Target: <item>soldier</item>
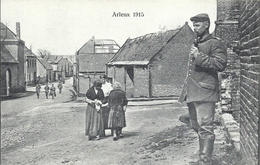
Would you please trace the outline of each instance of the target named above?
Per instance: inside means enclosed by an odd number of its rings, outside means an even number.
[[[186,79],[184,85],[182,92],[179,98],[179,102],[182,103],[186,101],[188,108],[189,112],[189,116],[191,127],[198,133],[199,139],[199,154],[200,158],[195,164],[203,164],[210,165],[212,162],[212,154],[214,145],[215,135],[213,131],[213,123],[215,111],[215,103],[219,101],[220,95],[219,89],[218,72],[224,71],[226,67],[227,63],[227,58],[225,45],[223,41],[209,34],[210,20],[207,14],[203,13],[195,16],[190,19],[193,23],[194,31],[196,33],[197,37],[196,41],[192,47],[189,55],[188,74]]]
[[[58,85],[59,91],[60,95],[63,87],[63,86],[61,81],[60,80]]]
[[[52,97],[53,100],[55,96],[56,98],[56,87],[55,89],[54,84],[52,84],[52,87],[50,89],[50,94]]]
[[[49,91],[49,87],[47,82],[45,88],[44,86],[45,91],[46,99],[48,99]]]
[[[38,100],[39,99],[40,91],[41,87],[39,83],[37,83],[36,88],[36,92]]]

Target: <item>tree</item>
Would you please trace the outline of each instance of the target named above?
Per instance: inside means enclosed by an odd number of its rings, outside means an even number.
[[[48,56],[52,54],[47,50],[43,49],[38,49],[38,50],[37,54],[42,58],[46,58],[44,57]]]

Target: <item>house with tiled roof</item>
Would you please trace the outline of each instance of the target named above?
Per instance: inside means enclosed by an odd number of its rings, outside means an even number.
[[[5,25],[1,22],[1,31],[0,35],[1,43],[1,95],[6,96],[7,96],[13,93],[24,92],[26,87],[25,76],[25,60],[24,49],[25,45],[24,41],[20,39],[20,24],[18,21],[16,24],[16,34],[13,32]]]
[[[127,39],[120,49],[111,59],[107,64],[107,75],[115,81],[120,82],[124,91],[126,92],[127,97],[162,97],[179,95],[187,72],[188,58],[191,46],[194,40],[194,34],[186,21],[185,25],[177,29],[161,32],[148,34],[131,39]]]
[[[53,69],[52,65],[47,62],[44,58],[37,58],[37,65],[36,63],[37,69],[37,81],[41,83],[42,84],[46,84],[44,83],[49,82],[53,81]]]
[[[24,51],[25,56],[26,60],[25,71],[26,69],[26,84],[29,85],[36,85],[37,77],[37,65],[36,67],[37,61],[37,56],[31,51],[31,47],[30,49],[25,46]]]
[[[82,46],[76,53],[76,59],[77,63],[76,70],[76,76],[74,77],[74,81],[73,83],[75,88],[79,94],[85,94],[87,90],[91,87],[94,80],[98,79],[106,73],[106,64],[115,54],[119,49],[120,48],[119,46],[114,40],[110,39],[98,39],[92,38]]]
[[[74,63],[70,60],[68,59],[71,59],[75,61],[75,59],[68,55],[49,55],[45,57],[45,58],[49,64],[51,64],[53,68],[54,76],[53,74],[54,81],[60,80],[64,80],[67,77],[72,77],[75,68]],[[74,57],[76,56],[74,55],[73,55]]]

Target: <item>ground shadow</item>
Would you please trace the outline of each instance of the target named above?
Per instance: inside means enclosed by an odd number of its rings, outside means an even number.
[[[12,94],[8,96],[1,96],[0,100],[2,101],[15,99],[25,97],[31,96],[35,94],[35,92],[31,91],[27,91],[23,93],[20,93]]]

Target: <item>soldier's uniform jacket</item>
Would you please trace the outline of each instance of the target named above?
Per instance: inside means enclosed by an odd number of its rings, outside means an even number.
[[[199,53],[196,59],[193,59],[191,56],[189,59],[188,74],[184,84],[183,89],[180,96],[178,101],[182,103],[185,101],[188,103],[190,102],[203,101],[218,101],[220,96],[219,88],[218,73],[225,70],[227,62],[227,57],[225,45],[221,39],[214,37],[211,34],[199,42],[198,45]]]

